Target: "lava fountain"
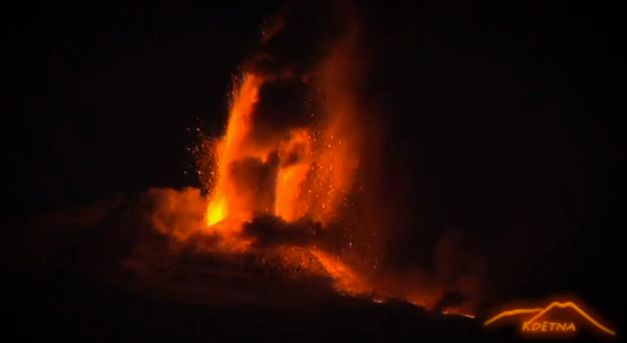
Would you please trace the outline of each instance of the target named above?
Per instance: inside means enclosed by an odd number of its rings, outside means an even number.
[[[317,225],[324,231],[339,221],[339,208],[344,206],[354,184],[360,160],[361,128],[358,119],[358,108],[351,93],[356,71],[353,56],[359,37],[356,25],[348,25],[346,31],[330,45],[330,49],[306,70],[296,70],[289,63],[274,70],[263,70],[266,60],[254,61],[237,81],[233,91],[225,134],[212,144],[210,156],[214,168],[209,173],[213,175],[205,218],[205,231],[221,238],[229,249],[244,251],[256,241],[244,232],[244,227],[260,216],[272,216],[287,224],[288,230],[299,230],[299,225],[288,225],[305,222]],[[343,289],[355,293],[370,291],[357,275],[337,257],[312,246],[307,251]],[[296,88],[296,97],[305,105],[278,109],[279,115],[274,112],[276,97],[285,94]],[[263,42],[265,46],[273,45],[273,37],[265,36]],[[267,31],[280,36],[280,29]]]
[[[215,186],[212,191],[207,211],[207,223],[210,228],[223,221],[234,221],[238,223],[249,220],[256,214],[272,214],[290,223],[307,217],[324,225],[332,222],[337,209],[343,198],[350,191],[359,162],[359,152],[357,148],[359,136],[359,126],[349,99],[333,84],[337,79],[324,74],[330,71],[323,71],[321,84],[327,96],[324,103],[324,118],[320,121],[297,127],[289,127],[274,133],[273,137],[262,140],[256,136],[255,118],[257,105],[261,88],[273,82],[253,73],[244,73],[239,88],[234,94],[225,135],[215,145],[215,163],[217,172]],[[341,68],[339,58],[335,57],[327,68]],[[250,177],[256,169],[264,170],[256,180]],[[237,230],[231,225],[229,230]]]
[[[154,198],[162,199],[153,216],[153,226],[177,243],[206,254],[247,256],[265,266],[267,261],[310,276],[331,280],[334,289],[343,294],[366,297],[380,302],[388,298],[402,299],[416,305],[453,313],[456,304],[442,305],[442,297],[448,290],[434,282],[424,273],[381,270],[380,258],[386,230],[394,229],[383,218],[397,212],[398,206],[389,206],[390,199],[367,193],[374,174],[370,172],[376,163],[381,134],[363,93],[366,65],[362,51],[365,38],[357,16],[348,8],[338,8],[334,4],[327,26],[320,28],[320,20],[306,11],[286,14],[264,31],[263,38],[252,57],[242,65],[242,72],[234,81],[224,134],[214,140],[203,140],[198,158],[199,174],[206,175],[206,198],[200,200],[198,191],[179,201],[157,192]],[[179,207],[188,210],[191,197],[203,207],[201,220],[191,226],[187,220],[180,225],[173,225]]]

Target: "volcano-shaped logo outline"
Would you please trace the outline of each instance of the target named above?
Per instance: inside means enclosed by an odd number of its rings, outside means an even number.
[[[570,309],[591,324],[600,331],[608,335],[615,336],[616,332],[601,323],[572,301],[554,301],[543,308],[539,307],[535,308],[517,308],[503,311],[492,317],[484,322],[484,326],[489,326],[499,321],[504,318],[520,315],[534,315],[523,321],[521,328],[523,332],[561,333],[571,331],[576,331],[573,321],[564,323],[556,322],[550,322],[548,328],[546,322],[540,324],[539,329],[535,329],[534,324],[540,323],[540,319],[552,310],[556,308],[566,309]]]

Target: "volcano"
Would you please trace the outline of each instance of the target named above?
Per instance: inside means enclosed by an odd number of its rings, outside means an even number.
[[[622,332],[621,264],[624,240],[619,185],[622,176],[622,119],[610,86],[622,61],[615,61],[612,11],[529,3],[521,7],[393,1],[358,2],[326,0],[206,3],[126,2],[92,10],[67,4],[25,7],[10,15],[18,22],[9,24],[10,76],[15,86],[1,95],[10,105],[2,147],[9,172],[1,221],[4,235],[1,260],[8,287],[9,333],[21,338],[79,341],[511,341],[555,337],[530,333],[559,331],[574,339],[608,339]],[[561,294],[574,294],[551,306],[515,306],[497,315],[503,304],[531,299],[544,305]],[[505,318],[517,325],[491,325]]]
[[[32,321],[50,317],[42,327],[21,329],[21,334],[30,337],[56,336],[72,340],[89,340],[102,341],[140,339],[175,340],[240,339],[262,341],[277,339],[367,339],[381,340],[412,337],[462,338],[469,334],[481,335],[480,328],[474,320],[462,316],[439,314],[399,299],[379,297],[375,299],[373,294],[338,283],[338,277],[347,278],[347,271],[342,270],[340,262],[323,252],[295,246],[276,248],[266,251],[205,251],[197,241],[205,239],[208,247],[215,243],[210,239],[196,237],[193,244],[172,248],[170,237],[161,234],[153,228],[148,216],[152,194],[144,194],[111,199],[82,210],[36,219],[21,228],[32,237],[38,237],[53,229],[59,238],[19,249],[29,253],[21,259],[29,262],[30,276],[22,279],[21,289],[13,289],[13,295],[34,287],[42,290],[31,299],[18,298],[23,303],[45,303],[44,312],[16,312],[16,318]]]

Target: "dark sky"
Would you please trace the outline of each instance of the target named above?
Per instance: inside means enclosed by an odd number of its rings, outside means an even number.
[[[93,199],[109,192],[139,190],[155,185],[182,185],[193,181],[182,174],[191,160],[185,149],[192,144],[192,135],[186,135],[186,128],[198,128],[196,117],[202,118],[205,125],[221,126],[225,112],[226,94],[230,87],[231,76],[256,41],[261,23],[275,7],[231,2],[227,5],[193,5],[189,3],[175,4],[164,2],[121,2],[116,4],[80,6],[68,3],[47,4],[16,10],[10,38],[11,50],[15,55],[9,73],[13,76],[7,97],[11,106],[10,143],[19,148],[10,154],[17,177],[39,181],[14,183],[18,196],[25,207],[33,209]],[[19,195],[28,192],[27,199]]]
[[[398,231],[397,258],[425,264],[441,231],[460,230],[492,261],[506,257],[512,263],[495,268],[495,274],[508,287],[532,296],[571,288],[611,311],[618,311],[611,293],[618,295],[618,258],[624,242],[622,210],[623,140],[624,120],[617,104],[622,82],[618,9],[529,0],[512,5],[429,4],[411,1],[389,1],[360,5],[371,44],[363,56],[371,63],[364,94],[385,113],[387,162],[402,175],[403,198],[422,213]],[[110,194],[140,191],[155,186],[179,187],[196,183],[187,147],[192,146],[196,126],[215,135],[222,127],[232,75],[251,53],[264,20],[281,8],[277,2],[235,1],[201,4],[184,1],[132,1],[106,4],[47,3],[6,10],[9,62],[4,62],[6,87],[1,98],[9,107],[3,118],[3,164],[9,168],[5,197],[8,216],[29,215],[90,202]],[[506,278],[508,270],[521,270]]]
[[[539,2],[524,2],[514,6],[410,5],[406,3],[395,3],[373,8],[373,26],[380,27],[373,50],[378,61],[370,71],[374,78],[372,94],[376,94],[386,116],[388,162],[404,176],[399,179],[392,171],[390,185],[415,207],[416,218],[391,243],[400,260],[421,261],[432,259],[434,243],[445,232],[461,232],[470,246],[485,256],[490,266],[490,278],[499,281],[488,291],[495,302],[516,294],[534,297],[570,291],[620,312],[616,299],[620,275],[615,272],[624,242],[620,178],[624,172],[623,151],[624,120],[619,112],[617,98],[621,75],[617,42],[617,21],[608,8],[567,7]]]

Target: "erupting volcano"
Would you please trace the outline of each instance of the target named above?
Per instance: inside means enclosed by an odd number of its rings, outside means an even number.
[[[19,25],[10,28],[10,52],[24,53],[8,65],[17,72],[16,89],[2,96],[12,104],[8,127],[17,137],[6,135],[7,165],[13,168],[2,226],[15,241],[3,249],[8,272],[15,282],[9,295],[19,337],[27,332],[40,341],[63,333],[83,341],[332,341],[446,341],[567,337],[578,339],[621,336],[619,285],[623,236],[619,184],[622,133],[604,76],[616,75],[606,41],[619,42],[585,19],[569,7],[533,1],[520,8],[406,1],[276,1],[252,2],[125,2],[95,11],[64,4],[25,9]]]
[[[315,75],[302,75],[287,71],[280,75],[259,75],[252,71],[245,72],[233,94],[226,132],[212,148],[215,169],[208,173],[215,177],[210,188],[206,216],[207,232],[224,239],[226,249],[246,249],[257,240],[244,232],[246,225],[254,225],[255,217],[272,215],[285,224],[277,233],[290,235],[290,231],[302,231],[304,226],[326,231],[340,219],[339,208],[347,205],[347,198],[353,186],[360,159],[360,129],[356,111],[350,92],[351,86],[350,43],[357,38],[354,33],[335,44]],[[339,261],[311,246],[308,251],[343,288],[366,291],[364,286],[356,287],[358,277]],[[278,97],[293,91],[290,87],[301,91],[309,105],[298,108],[280,108],[288,123],[272,123],[274,106],[263,97],[278,91]],[[267,38],[266,44],[272,44],[271,38]]]
[[[395,274],[381,269],[381,259],[386,253],[381,247],[387,228],[377,211],[388,214],[397,211],[382,198],[372,195],[373,169],[381,133],[361,95],[363,69],[367,63],[358,52],[363,43],[359,20],[347,6],[330,13],[327,27],[314,34],[302,37],[317,21],[303,22],[303,13],[288,13],[264,30],[263,38],[252,57],[243,64],[241,75],[235,77],[224,134],[216,138],[204,138],[195,151],[207,196],[195,208],[206,207],[201,222],[186,221],[183,226],[162,220],[162,216],[179,217],[178,208],[169,205],[157,206],[153,220],[155,227],[172,238],[174,245],[192,247],[200,254],[241,254],[289,269],[291,274],[332,279],[334,288],[340,293],[377,299],[395,298],[450,314],[467,299],[422,277]],[[200,219],[200,215],[194,211],[193,218]],[[294,36],[293,30],[302,34]]]
[[[355,186],[360,163],[362,130],[356,101],[352,92],[358,77],[353,55],[359,39],[356,23],[349,23],[329,43],[329,51],[301,70],[295,70],[296,66],[287,62],[282,65],[269,66],[275,59],[270,50],[277,39],[281,39],[281,27],[272,29],[273,36],[265,36],[261,50],[235,83],[225,132],[223,136],[205,143],[209,148],[197,158],[204,160],[199,165],[210,166],[210,170],[202,170],[199,174],[211,175],[207,180],[208,196],[204,225],[186,229],[184,235],[174,231],[175,239],[189,242],[189,237],[209,236],[214,238],[214,243],[203,247],[210,251],[249,252],[257,248],[272,249],[279,252],[287,252],[284,257],[297,263],[298,259],[309,259],[310,263],[300,263],[300,268],[320,271],[334,279],[337,289],[352,294],[366,294],[373,291],[365,279],[340,259],[317,245],[325,245],[325,231],[337,229],[344,219],[341,212],[350,210],[349,198]],[[270,238],[271,247],[265,242]],[[341,242],[350,246],[353,242]]]

